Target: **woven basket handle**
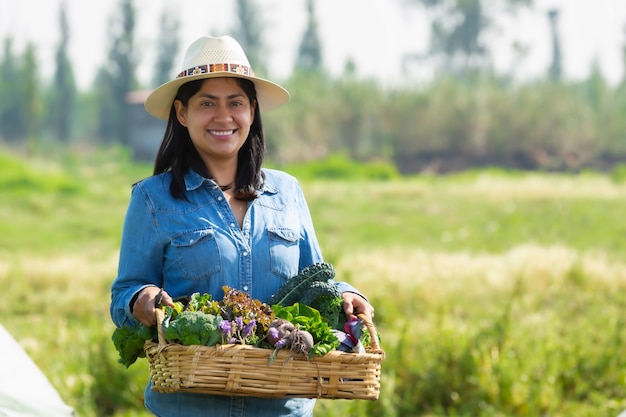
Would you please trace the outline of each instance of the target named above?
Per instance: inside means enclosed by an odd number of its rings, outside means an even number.
[[[356,314],[363,322],[367,329],[370,334],[370,344],[372,348],[376,350],[380,350],[380,348],[377,331],[373,323],[366,315],[362,314]]]
[[[163,321],[165,317],[165,313],[162,307],[157,305],[156,310],[156,321],[158,337],[158,341],[160,346],[163,346],[167,344],[167,341],[164,334],[163,323]]]

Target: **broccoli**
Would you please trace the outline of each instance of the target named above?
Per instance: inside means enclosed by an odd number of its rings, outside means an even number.
[[[195,345],[212,346],[222,341],[222,336],[219,330],[219,323],[223,320],[221,316],[211,314],[207,314],[199,311],[190,311],[188,310],[181,313],[164,329],[164,333],[167,340],[172,341],[177,341],[184,345]]]

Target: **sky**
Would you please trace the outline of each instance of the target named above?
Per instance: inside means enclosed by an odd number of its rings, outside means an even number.
[[[592,63],[597,62],[607,79],[614,84],[623,76],[622,48],[626,42],[626,0],[535,0],[533,8],[517,14],[514,18],[503,17],[496,21],[498,29],[488,38],[496,70],[513,71],[519,79],[531,79],[544,76],[550,63],[551,53],[550,33],[546,11],[552,8],[560,8],[559,31],[562,37],[564,75],[570,79],[582,79],[588,76]],[[412,65],[408,74],[401,64],[403,55],[425,53],[429,45],[429,18],[423,8],[406,6],[405,0],[315,0],[316,10],[325,66],[335,76],[342,72],[348,59],[355,61],[358,75],[377,79],[384,85],[393,85],[409,80],[426,80],[432,72],[424,65]],[[98,68],[104,64],[109,44],[108,23],[118,4],[116,0],[0,0],[0,38],[12,37],[15,52],[21,52],[28,41],[34,44],[41,62],[41,71],[45,78],[52,75],[54,51],[59,40],[58,10],[62,1],[66,2],[71,34],[69,53],[79,88],[89,88]],[[199,36],[229,34],[235,22],[235,1],[199,0],[135,0],[137,12],[138,77],[146,84],[152,78],[153,52],[158,36],[158,19],[166,6],[180,17],[181,52],[174,58],[174,69],[178,72],[185,48]],[[262,19],[268,24],[264,39],[267,46],[269,77],[277,82],[288,76],[292,70],[299,42],[306,27],[305,0],[256,0],[264,12]],[[511,52],[513,43],[523,44],[523,58]]]

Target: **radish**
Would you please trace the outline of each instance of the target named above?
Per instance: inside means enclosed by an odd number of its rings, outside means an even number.
[[[267,334],[267,341],[273,346],[277,348],[291,348],[292,352],[308,355],[314,344],[313,336],[309,332],[300,329],[285,319],[277,318],[271,322]]]

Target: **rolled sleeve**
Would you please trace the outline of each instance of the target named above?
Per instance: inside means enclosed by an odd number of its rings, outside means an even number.
[[[347,292],[351,292],[356,294],[360,296],[369,302],[368,298],[353,286],[345,282],[335,282],[337,286],[337,287],[341,293]]]
[[[111,287],[111,299],[110,312],[112,320],[118,327],[136,322],[131,310],[130,302],[137,293],[147,286],[162,287],[162,270],[163,244],[159,241],[148,200],[142,191],[140,183],[133,188],[128,209],[125,217],[120,248],[120,254],[118,270],[118,274]]]

